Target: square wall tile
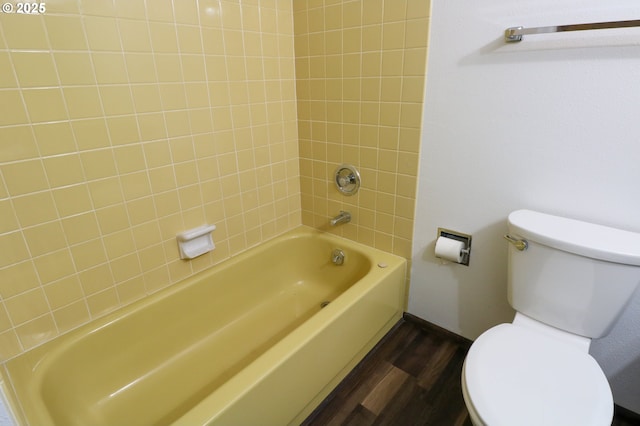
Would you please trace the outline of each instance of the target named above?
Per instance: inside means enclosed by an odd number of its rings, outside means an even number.
[[[88,47],[85,33],[82,22],[81,17],[77,15],[72,16],[50,15],[44,15],[47,34],[53,50],[69,50],[78,51],[87,50]]]
[[[0,259],[0,296],[10,301],[8,310],[0,311],[0,339],[4,344],[0,361],[210,266],[301,223],[295,76],[293,5],[285,2],[199,2],[99,0],[46,5],[51,13],[41,16],[1,15],[2,35],[0,42],[0,135],[6,146],[0,158],[0,250],[11,254]],[[214,254],[190,263],[178,258],[174,234],[209,220],[218,225],[218,248]],[[341,78],[343,65],[342,45],[342,5],[333,2],[326,19],[317,2],[318,23],[331,27],[328,45],[322,32],[315,35],[306,51],[334,52],[330,62],[332,78]],[[314,86],[313,112],[325,108],[326,84]],[[342,83],[331,92],[336,103],[341,101]],[[358,56],[351,72],[358,76],[362,68]]]
[[[50,49],[43,16],[35,16],[15,13],[9,14],[4,13],[1,15],[1,23],[8,48],[19,50],[28,50],[47,51]]]
[[[39,286],[39,279],[33,262],[29,261],[17,262],[12,264],[7,267],[0,269],[0,295],[4,299],[6,299],[36,288]]]
[[[40,160],[30,160],[20,162],[1,165],[1,169],[8,191],[11,196],[21,195],[48,189],[48,184],[44,166]]]
[[[59,84],[52,55],[48,52],[23,51],[11,52],[11,58],[19,83],[21,87],[43,87],[56,86]]]
[[[4,161],[14,161],[32,159],[39,156],[38,149],[34,139],[30,126],[22,125],[24,126],[0,127],[0,139],[3,144],[3,153]]]
[[[31,122],[49,122],[67,120],[68,118],[67,112],[63,97],[62,92],[59,88],[35,88],[22,90],[22,94]]]
[[[65,87],[63,91],[64,96],[69,113],[70,119],[79,119],[99,117],[103,115],[103,111],[100,99],[100,94],[96,87]]]
[[[294,9],[297,73],[298,134],[300,138],[302,219],[306,225],[322,227],[330,211],[346,208],[358,209],[358,213],[351,225],[334,231],[339,234],[401,255],[410,256],[412,211],[414,206],[426,59],[426,41],[428,34],[428,0],[401,0],[394,2],[356,0],[342,3],[341,26],[337,6],[332,3],[301,3]],[[342,162],[353,163],[360,171],[364,182],[358,195],[345,201],[326,181],[324,171],[329,171]],[[326,46],[326,40],[333,40],[333,46]],[[341,41],[341,51],[337,46],[337,40]],[[341,37],[332,31],[339,30]]]
[[[56,122],[54,123],[44,123],[32,126],[31,129],[35,135],[36,140],[39,151],[42,156],[48,156],[73,152],[77,150],[72,128],[68,122]]]
[[[25,124],[28,122],[26,111],[20,91],[16,90],[0,90],[0,125],[10,125]]]

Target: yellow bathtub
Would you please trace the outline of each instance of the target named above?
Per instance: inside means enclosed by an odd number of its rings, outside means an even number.
[[[309,228],[300,227],[156,294],[23,354],[7,363],[5,373],[13,387],[22,418],[28,425],[154,425],[158,424],[195,425],[275,425],[296,424],[302,421],[401,316],[404,302],[406,261],[399,257]],[[332,251],[341,248],[345,255],[343,265],[332,263]]]

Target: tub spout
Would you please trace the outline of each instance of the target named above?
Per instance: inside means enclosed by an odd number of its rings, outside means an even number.
[[[351,218],[351,214],[349,212],[345,211],[340,211],[340,214],[330,220],[330,224],[331,226],[335,226],[342,223],[346,223],[350,222]]]

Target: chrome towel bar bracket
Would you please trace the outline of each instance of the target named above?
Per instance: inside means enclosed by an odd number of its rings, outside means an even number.
[[[553,26],[526,28],[520,26],[507,28],[505,31],[505,42],[511,43],[514,42],[520,42],[524,35],[563,32],[606,29],[636,27],[640,27],[640,20],[628,20],[624,21],[618,21],[578,24]]]

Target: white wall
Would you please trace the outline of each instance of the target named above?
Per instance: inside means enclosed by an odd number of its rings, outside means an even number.
[[[521,44],[504,44],[503,31],[510,26],[539,26],[640,18],[640,4],[635,0],[497,0],[481,2],[468,0],[433,0],[424,121],[409,308],[409,312],[472,339],[496,323],[512,321],[513,313],[506,300],[506,242],[502,239],[509,211],[526,208],[640,232],[640,28],[529,36]],[[615,402],[640,414],[640,295],[639,291],[610,336],[593,343],[592,351],[613,384]],[[437,227],[445,227],[474,235],[470,267],[441,264],[433,255]]]

